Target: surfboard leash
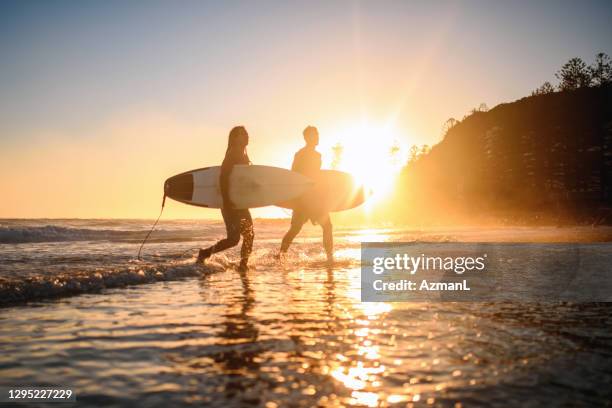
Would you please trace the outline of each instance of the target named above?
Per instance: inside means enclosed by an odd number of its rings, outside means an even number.
[[[145,243],[146,243],[148,239],[158,223],[162,215],[164,209],[166,198],[166,194],[164,191],[161,208],[159,215],[148,233],[141,244],[137,256],[138,260],[142,260],[141,257],[141,252]]]

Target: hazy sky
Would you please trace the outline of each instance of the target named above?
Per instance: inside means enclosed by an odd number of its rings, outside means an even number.
[[[346,134],[358,124],[368,122],[368,129],[391,128],[402,146],[438,142],[442,125],[448,117],[460,117],[483,101],[491,106],[525,96],[547,79],[553,81],[555,72],[569,57],[580,56],[590,63],[597,51],[612,53],[612,3],[608,1],[494,2],[355,2],[349,1],[257,2],[49,1],[0,2],[0,189],[0,217],[154,217],[160,204],[163,179],[180,171],[220,163],[231,126],[245,124],[251,135],[250,156],[255,163],[289,166],[294,151],[301,146],[301,131],[308,123],[320,127],[324,157],[329,158],[329,146],[339,141],[358,145],[365,150],[378,138],[368,133]],[[170,204],[167,217],[217,217],[215,211]]]

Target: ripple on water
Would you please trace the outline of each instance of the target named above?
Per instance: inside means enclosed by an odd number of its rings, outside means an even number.
[[[579,404],[601,405],[609,401],[612,376],[611,309],[607,304],[420,303],[359,303],[359,265],[354,244],[339,243],[339,252],[345,254],[330,268],[323,261],[317,244],[304,244],[312,256],[290,258],[280,265],[270,257],[275,245],[258,249],[253,269],[243,274],[229,268],[227,258],[217,258],[216,269],[179,280],[105,291],[100,295],[88,295],[3,309],[0,331],[0,384],[65,384],[75,386],[79,400],[83,405],[146,406],[198,405],[223,406],[325,406],[334,404],[364,406],[407,405],[455,406],[524,404],[544,405],[561,400]]]

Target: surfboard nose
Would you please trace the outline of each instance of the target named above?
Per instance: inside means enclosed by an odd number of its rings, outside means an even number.
[[[169,197],[173,199],[187,201],[191,201],[193,196],[194,184],[193,175],[191,172],[186,174],[182,174],[171,177],[165,181],[164,186],[164,193]]]

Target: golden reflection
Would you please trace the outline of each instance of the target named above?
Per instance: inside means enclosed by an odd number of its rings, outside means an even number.
[[[344,259],[348,258],[349,259],[359,260],[361,255],[361,250],[358,246],[357,248],[349,248],[339,249],[335,250],[335,254],[334,254],[337,259]]]
[[[390,234],[385,233],[385,230],[375,229],[365,229],[361,230],[358,230],[346,237],[346,240],[352,243],[373,242],[384,242],[390,240]]]
[[[357,308],[361,309],[363,313],[367,316],[369,320],[375,320],[381,315],[385,313],[389,313],[393,308],[391,303],[379,302],[361,302],[355,305]]]
[[[376,407],[378,404],[379,397],[377,393],[371,392],[361,392],[355,391],[351,394],[352,398],[351,403],[354,405],[364,405],[370,407]]]
[[[363,303],[355,299],[351,313],[355,317],[351,319],[356,328],[351,329],[347,332],[355,337],[353,350],[345,354],[337,353],[329,365],[329,375],[334,379],[339,382],[351,392],[351,397],[346,401],[350,405],[369,406],[374,407],[385,401],[390,402],[395,400],[401,402],[403,397],[399,395],[388,398],[373,391],[381,386],[386,367],[381,361],[381,349],[375,338],[382,332],[379,328],[386,314],[393,309],[391,304],[379,302],[375,303]],[[354,291],[352,287],[348,287],[346,293],[349,297],[353,297]],[[354,279],[358,279],[357,273]]]
[[[394,394],[392,394],[387,397],[387,402],[394,404],[402,402],[408,401],[409,397],[406,395]]]
[[[376,360],[380,358],[379,347],[380,346],[367,346],[363,345],[365,346],[360,347],[358,353],[359,355],[363,355],[366,359],[372,360]]]
[[[224,347],[217,352],[203,355],[201,366],[213,364],[215,369],[230,379],[219,392],[240,394],[250,392],[255,388],[257,379],[266,378],[272,385],[266,402],[285,401],[287,397],[307,400],[312,397],[322,405],[340,404],[345,406],[434,405],[438,402],[434,397],[448,388],[467,384],[465,371],[457,369],[442,381],[434,375],[424,375],[436,365],[436,370],[444,370],[446,363],[437,348],[452,349],[454,343],[445,338],[440,343],[431,337],[439,323],[437,314],[432,320],[420,322],[416,325],[408,322],[415,330],[397,330],[390,324],[398,318],[392,312],[405,316],[428,307],[422,304],[399,304],[380,302],[361,302],[359,292],[360,278],[359,268],[334,265],[328,268],[297,268],[269,277],[251,271],[239,274],[240,280],[232,278],[233,290],[225,294],[231,302],[223,302],[227,305],[221,316],[220,331],[217,335]],[[270,283],[263,278],[271,279],[279,287],[266,294],[258,290],[262,283]],[[369,233],[365,229],[360,236]]]

